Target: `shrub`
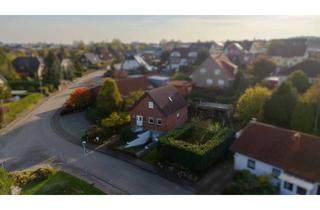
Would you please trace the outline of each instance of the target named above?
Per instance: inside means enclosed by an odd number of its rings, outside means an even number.
[[[89,141],[90,143],[99,145],[103,143],[112,136],[112,133],[108,132],[106,132],[106,130],[100,127],[94,127],[96,128],[89,129],[86,133],[82,138],[82,140]],[[98,136],[98,140],[97,138]]]
[[[115,132],[119,130],[122,126],[129,124],[131,119],[130,118],[130,114],[122,112],[113,112],[109,117],[105,118],[101,121],[101,125],[107,130],[110,132]]]
[[[136,136],[137,135],[133,132],[132,131],[130,126],[125,126],[121,127],[120,131],[119,140],[122,142],[126,142],[135,138]]]
[[[204,134],[207,139],[206,143],[191,143],[186,141],[186,138],[190,138],[198,127],[195,127],[194,123],[188,123],[182,127],[176,129],[171,132],[167,135],[160,137],[158,148],[161,155],[166,159],[177,163],[183,166],[192,170],[198,171],[202,171],[208,168],[211,164],[215,162],[224,156],[227,152],[229,147],[233,141],[234,137],[234,132],[227,128],[222,128],[218,130],[208,131]]]
[[[19,80],[17,81],[8,81],[8,85],[10,86],[12,90],[26,90],[31,92],[38,91],[39,91],[39,82],[34,80],[30,81],[26,80]]]
[[[44,168],[39,168],[35,170],[29,170],[25,171],[17,172],[12,173],[11,176],[14,181],[14,183],[21,187],[23,187],[27,185],[35,183],[40,182],[47,179],[50,175],[54,173],[54,169],[50,167],[42,167]]]
[[[11,186],[13,185],[13,181],[11,177],[9,175],[4,169],[0,167],[0,195],[7,195],[11,193]]]
[[[66,107],[72,109],[77,110],[87,108],[92,102],[92,95],[91,91],[87,88],[77,88],[71,93],[68,99],[65,104]]]
[[[270,183],[269,178],[268,176],[261,176],[259,177],[252,174],[248,171],[246,170],[242,170],[244,171],[238,171],[234,172],[233,177],[233,182],[227,187],[223,190],[223,194],[234,195],[272,195],[277,193],[276,188]]]

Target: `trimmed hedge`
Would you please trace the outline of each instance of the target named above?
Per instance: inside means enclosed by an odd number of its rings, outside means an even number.
[[[8,84],[12,90],[27,90],[29,92],[35,92],[39,91],[39,85],[40,85],[38,81],[29,81],[20,80],[16,81],[9,81]]]
[[[227,153],[229,147],[234,139],[234,133],[231,129],[227,128],[223,128],[216,132],[208,136],[208,141],[203,144],[195,144],[180,140],[186,137],[190,137],[192,133],[193,129],[196,129],[192,123],[189,123],[184,126],[176,129],[167,135],[161,137],[159,141],[158,148],[160,153],[164,159],[175,162],[185,167],[195,171],[202,171],[206,169],[213,163],[217,161]]]

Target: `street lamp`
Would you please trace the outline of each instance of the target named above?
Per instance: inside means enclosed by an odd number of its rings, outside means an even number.
[[[84,162],[85,172],[85,176],[89,175],[88,174],[88,171],[86,161],[86,144],[87,142],[86,141],[82,141],[83,151],[83,155],[84,159],[83,157]]]

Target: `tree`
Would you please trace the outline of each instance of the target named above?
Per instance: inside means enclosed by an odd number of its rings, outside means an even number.
[[[45,69],[43,79],[45,84],[53,85],[56,90],[60,85],[60,82],[62,78],[62,73],[59,59],[53,51],[50,51],[48,55],[45,59],[46,68]]]
[[[290,127],[292,114],[294,111],[294,109],[298,99],[298,94],[296,89],[292,84],[290,81],[285,81],[274,91],[270,99],[265,103],[264,112],[264,118],[267,122],[278,126],[285,127]]]
[[[170,56],[170,51],[168,50],[164,50],[166,51],[163,51],[161,55],[161,59],[160,59],[162,64],[165,64],[169,62]]]
[[[319,80],[313,85],[300,97],[298,102],[294,110],[291,123],[291,128],[294,129],[304,132],[314,134],[318,134],[319,132],[319,124],[318,124],[320,113],[319,114],[320,96],[320,80]]]
[[[302,70],[292,72],[289,76],[288,79],[293,85],[297,90],[300,93],[304,93],[310,86],[309,80],[307,76]]]
[[[103,116],[104,115],[108,115],[111,113],[120,109],[122,104],[122,99],[118,88],[116,82],[112,79],[110,78],[106,78],[99,92],[97,99],[97,107]]]
[[[241,123],[245,124],[249,122],[252,118],[256,118],[257,120],[262,121],[263,119],[263,108],[265,103],[271,96],[271,91],[268,89],[264,87],[258,86],[255,87],[246,89],[239,99],[236,106],[236,110],[235,117],[241,121]]]
[[[137,91],[133,91],[129,93],[129,95],[124,98],[124,101],[126,109],[128,109],[132,107],[136,102],[137,101],[141,98],[144,93],[144,91],[139,91],[139,90]]]
[[[9,175],[4,169],[0,167],[0,195],[7,195],[11,194],[11,186],[13,185],[13,181],[11,177]]]
[[[1,99],[5,100],[10,98],[11,96],[11,92],[9,87],[5,84],[1,85],[0,86],[0,99]]]
[[[92,95],[91,91],[87,88],[77,88],[71,93],[68,99],[65,104],[66,106],[67,107],[73,109],[80,109],[87,108],[92,102]]]
[[[105,118],[101,121],[101,125],[106,129],[112,132],[116,131],[122,127],[122,126],[127,125],[130,123],[131,117],[130,119],[130,114],[122,112],[118,113],[119,112],[112,112],[110,116],[106,118]]]
[[[235,79],[233,83],[233,88],[237,93],[241,93],[245,90],[248,85],[243,72],[241,69],[240,71],[238,71],[235,75]]]
[[[249,67],[248,70],[249,74],[251,74],[257,81],[261,81],[263,79],[268,76],[276,70],[276,64],[272,61],[265,57],[261,57],[253,62]]]
[[[207,59],[209,55],[209,51],[206,49],[201,49],[196,53],[198,53],[197,57],[195,61],[196,66],[197,65],[200,65],[202,63]]]
[[[7,56],[1,48],[0,49],[0,75],[4,77],[8,80],[14,80],[19,79],[19,75],[16,72],[12,64]]]

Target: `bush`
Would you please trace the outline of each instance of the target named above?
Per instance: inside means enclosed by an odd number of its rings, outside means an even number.
[[[238,171],[234,172],[233,177],[233,182],[227,187],[223,190],[223,194],[232,195],[272,195],[277,193],[276,188],[270,183],[269,178],[268,176],[261,176],[259,177],[252,174],[248,171],[246,170],[242,170],[244,171]]]
[[[92,95],[91,91],[87,88],[77,88],[71,93],[68,99],[65,104],[66,107],[70,109],[76,110],[80,110],[84,109],[88,107],[92,104]]]
[[[20,80],[16,81],[8,81],[8,84],[12,90],[28,90],[26,91],[32,92],[39,91],[39,82],[34,80],[30,81],[26,80]]]
[[[210,131],[208,127],[207,133],[203,133],[208,140],[204,143],[191,143],[186,141],[186,139],[191,137],[197,128],[194,123],[188,123],[182,127],[176,129],[171,132],[167,135],[160,137],[158,148],[161,155],[166,159],[177,163],[185,167],[195,171],[202,171],[208,168],[210,165],[226,155],[229,147],[233,141],[234,137],[234,132],[227,128],[222,128],[217,131],[216,130]]]
[[[108,132],[106,132],[106,130],[100,127],[95,127],[90,129],[89,129],[86,133],[82,138],[82,140],[88,141],[93,144],[99,145],[105,142],[112,136],[112,133]],[[98,138],[100,140],[97,140],[97,136]]]
[[[126,142],[131,140],[135,138],[136,136],[137,135],[133,132],[132,131],[130,126],[124,126],[122,127],[121,128],[119,138],[120,141],[122,142]]]
[[[18,185],[19,187],[23,187],[27,185],[35,183],[40,182],[47,179],[54,171],[54,169],[50,167],[46,167],[44,168],[39,168],[35,170],[31,170],[18,172],[12,173],[11,176],[14,181],[14,183]]]
[[[113,112],[109,117],[105,118],[101,121],[101,125],[108,131],[113,133],[118,131],[122,126],[127,125],[131,122],[130,114],[122,112]]]
[[[13,181],[11,177],[9,175],[4,169],[0,167],[0,195],[7,195],[11,194],[11,186],[13,185]]]

